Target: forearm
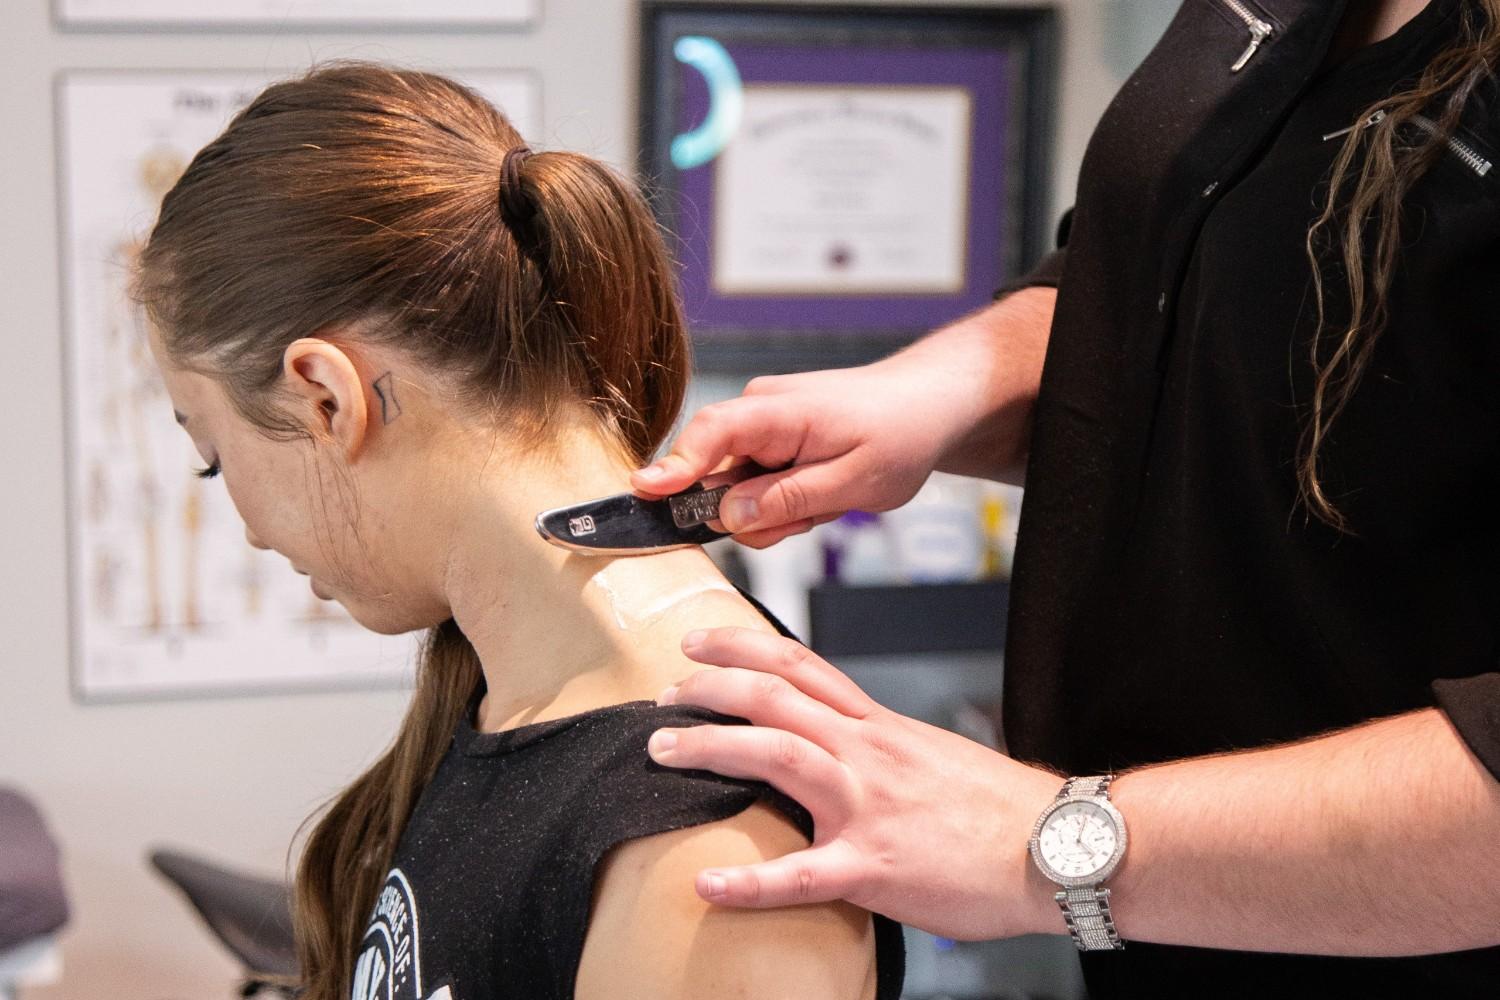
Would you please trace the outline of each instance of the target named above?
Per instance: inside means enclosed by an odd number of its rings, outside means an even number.
[[[1125,939],[1233,949],[1371,956],[1433,953],[1500,944],[1500,787],[1461,741],[1443,714],[1432,708],[1286,747],[1178,762],[1122,774],[1110,791],[1126,820],[1131,841],[1124,862],[1109,883],[1118,928]]]
[[[956,420],[935,468],[939,471],[1021,484],[1030,440],[1031,422],[1056,296],[1055,287],[1026,288],[933,333],[880,363],[905,366],[951,398],[968,401],[961,419]]]

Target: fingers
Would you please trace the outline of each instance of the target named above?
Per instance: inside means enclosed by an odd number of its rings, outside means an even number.
[[[653,477],[643,470],[632,473],[632,486],[660,495],[679,492],[717,467],[729,456],[745,456],[765,467],[778,468],[789,464],[799,453],[806,431],[806,414],[771,396],[744,396],[712,404],[697,411],[676,440],[670,453],[648,468],[660,467],[660,474]]]
[[[730,535],[735,542],[758,550],[764,549],[788,537],[810,531],[813,527],[830,522],[842,516],[842,512],[831,512],[812,519],[807,519],[793,523],[765,529],[757,529]],[[708,522],[711,528],[721,531],[726,530],[718,520]]]
[[[662,704],[687,702],[723,714],[746,718],[755,724],[794,733],[835,752],[839,727],[850,720],[834,709],[802,692],[782,677],[769,673],[730,667],[711,671],[699,671],[657,699]]]
[[[816,826],[834,830],[846,823],[851,813],[854,793],[851,776],[827,751],[800,736],[778,730],[751,726],[706,724],[682,728],[657,730],[648,743],[648,752],[661,765],[677,768],[710,770],[728,777],[765,781],[805,807],[812,815]]]
[[[702,899],[720,905],[761,908],[825,902],[847,898],[856,891],[857,871],[851,854],[838,841],[826,845],[810,848],[752,866],[706,870],[698,874],[695,887]]]
[[[850,461],[844,456],[834,459],[804,463],[751,478],[737,485],[724,496],[720,508],[720,518],[726,529],[736,533],[806,522],[808,527],[826,515],[840,516],[849,509],[851,485],[860,478],[852,470]]]
[[[644,469],[632,471],[632,482],[634,491],[646,499],[661,499],[681,490],[669,488],[653,477],[661,471],[661,463],[672,456],[667,456]],[[730,455],[724,458],[702,475],[688,478],[681,489],[685,489],[697,481],[703,481],[706,488],[712,488],[722,484],[721,480],[733,482],[733,478],[722,475],[742,465],[753,464],[751,459]],[[642,488],[642,484],[649,480],[651,484],[651,489]]]
[[[696,661],[723,667],[736,667],[779,676],[804,694],[846,716],[862,720],[880,707],[850,679],[803,644],[785,636],[748,628],[731,626],[703,630],[699,641],[691,645],[684,641],[683,652]],[[700,671],[684,681],[677,691],[676,701],[694,703],[705,684],[712,696],[714,671]],[[765,702],[782,693],[778,689],[769,688],[757,692],[761,702],[742,704],[740,715],[755,720],[776,709]]]
[[[790,524],[782,525],[772,528],[751,530],[732,534],[732,538],[741,545],[758,550],[764,549],[788,537],[809,531],[816,523],[812,520],[804,520]],[[711,526],[722,523],[712,521]],[[728,530],[720,527],[715,530]]]

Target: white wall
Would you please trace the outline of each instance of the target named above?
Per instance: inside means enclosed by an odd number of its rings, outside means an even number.
[[[629,0],[546,0],[545,20],[536,31],[447,35],[413,32],[363,35],[288,31],[257,33],[78,33],[54,28],[45,0],[4,0],[0,16],[0,186],[5,211],[0,241],[0,343],[4,344],[0,399],[0,746],[0,784],[16,785],[36,798],[62,841],[75,918],[63,939],[63,981],[28,993],[27,1000],[131,1000],[227,997],[237,969],[144,865],[145,850],[158,843],[180,844],[268,874],[281,871],[290,837],[302,818],[386,743],[404,704],[399,692],[250,697],[84,706],[71,700],[67,673],[63,440],[52,83],[58,69],[98,67],[298,67],[317,57],[387,58],[433,67],[534,67],[542,73],[546,127],[541,144],[576,148],[625,164],[633,155],[635,8]],[[1166,0],[1063,0],[1062,84],[1053,215],[1069,201],[1079,156],[1098,114],[1169,4]],[[695,405],[739,387],[703,385],[694,394]]]

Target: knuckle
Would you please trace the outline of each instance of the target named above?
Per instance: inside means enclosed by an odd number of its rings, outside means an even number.
[[[803,764],[806,758],[805,750],[799,741],[789,735],[782,735],[774,741],[771,748],[772,764],[777,770],[796,770]]]
[[[783,520],[790,522],[804,519],[811,516],[809,499],[801,484],[795,476],[782,479],[779,483],[779,493],[785,516]]]
[[[785,671],[794,672],[811,665],[814,654],[808,647],[798,642],[788,640],[779,646],[777,657],[778,664]]]
[[[794,898],[800,901],[808,901],[813,897],[817,884],[816,875],[810,866],[803,864],[797,866],[794,872],[795,881],[793,886]]]
[[[751,680],[751,695],[756,702],[763,705],[773,702],[782,696],[784,682],[777,676],[770,674],[758,674]]]

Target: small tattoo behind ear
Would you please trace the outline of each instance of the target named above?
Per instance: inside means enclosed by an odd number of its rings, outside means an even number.
[[[394,380],[392,372],[387,372],[378,378],[373,384],[373,388],[380,400],[381,404],[383,424],[388,424],[401,415],[401,408],[396,398],[394,390]]]

